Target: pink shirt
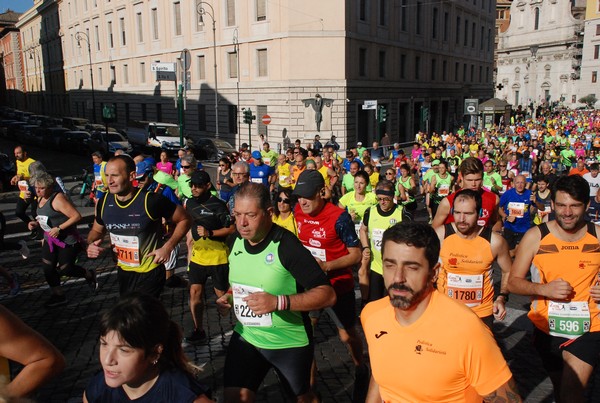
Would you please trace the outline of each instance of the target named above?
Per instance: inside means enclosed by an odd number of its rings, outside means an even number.
[[[158,162],[156,165],[157,169],[170,175],[172,174],[173,170],[173,163],[171,162],[162,163],[164,162]]]

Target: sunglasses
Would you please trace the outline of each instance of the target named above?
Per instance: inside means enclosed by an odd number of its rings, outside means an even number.
[[[291,202],[289,198],[284,199],[284,198],[279,197],[275,200],[278,202],[281,202],[287,204],[291,204]]]
[[[394,173],[392,172],[386,172],[385,175],[394,175]]]
[[[191,167],[189,166],[183,166],[182,164],[181,168],[184,169],[188,169]]]

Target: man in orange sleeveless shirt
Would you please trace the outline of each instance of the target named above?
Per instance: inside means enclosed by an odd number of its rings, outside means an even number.
[[[583,401],[585,388],[600,355],[600,284],[600,247],[598,226],[585,221],[585,212],[589,204],[589,186],[583,177],[575,176],[557,178],[552,190],[552,203],[556,218],[531,229],[524,236],[512,267],[508,286],[511,293],[533,296],[533,300],[528,316],[535,326],[533,336],[534,344],[539,353],[553,383],[556,400],[562,402]],[[525,279],[531,267],[531,281]]]
[[[491,330],[494,318],[502,321],[506,315],[505,305],[508,299],[507,283],[512,261],[509,254],[508,245],[501,235],[492,231],[490,227],[484,227],[477,224],[482,201],[480,193],[469,189],[463,189],[456,194],[452,211],[454,222],[437,228],[436,232],[441,243],[440,258],[442,262],[437,283],[437,289],[452,298],[469,306]],[[502,271],[500,292],[495,300],[492,276],[492,265],[496,260]]]
[[[491,333],[470,309],[435,290],[434,285],[438,273],[440,244],[434,230],[426,224],[404,221],[385,231],[382,239],[383,271],[384,280],[389,296],[367,304],[360,315],[369,348],[372,376],[366,402],[429,402],[450,401],[474,402],[521,401],[515,389],[511,373]]]

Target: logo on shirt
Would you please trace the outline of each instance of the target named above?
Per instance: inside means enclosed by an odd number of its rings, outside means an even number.
[[[312,232],[312,238],[326,239],[326,232],[324,228],[317,228],[319,229],[314,229]]]
[[[386,331],[382,331],[384,330],[381,331],[377,334],[375,336],[376,339],[378,339],[384,335],[388,334],[388,332]]]
[[[274,261],[274,257],[273,253],[270,253],[266,255],[265,259],[265,263],[268,264],[272,264]]]
[[[430,353],[442,355],[446,355],[448,353],[445,351],[443,351],[435,348],[432,343],[422,340],[417,340],[417,343],[415,347],[415,353],[419,355],[421,355],[425,353]]]
[[[310,238],[309,243],[310,245],[316,247],[321,247],[321,242],[317,240],[311,239]]]
[[[242,253],[244,252],[242,251],[235,251],[234,254],[234,256],[237,256],[241,254]]]
[[[579,246],[573,245],[563,245],[562,247],[561,245],[561,250],[579,250]]]
[[[394,218],[390,219],[389,222],[390,226],[392,226],[396,224],[397,222],[398,221]]]

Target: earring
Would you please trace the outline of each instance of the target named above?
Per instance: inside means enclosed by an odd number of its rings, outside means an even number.
[[[153,365],[156,365],[158,363],[158,359],[156,359],[153,361]]]

